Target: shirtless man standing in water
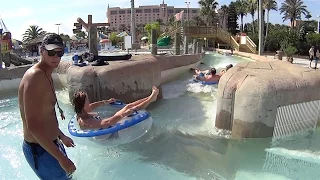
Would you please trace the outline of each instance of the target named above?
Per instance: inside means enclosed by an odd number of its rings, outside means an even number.
[[[20,112],[23,123],[24,140],[22,145],[24,154],[27,161],[37,176],[41,179],[49,180],[53,179],[58,180],[64,180],[69,179],[71,174],[76,170],[74,163],[69,159],[65,151],[64,146],[70,147],[74,147],[73,141],[62,133],[58,126],[58,122],[55,110],[55,105],[57,102],[51,74],[55,68],[57,68],[64,53],[64,46],[62,38],[56,34],[47,34],[44,38],[40,49],[41,58],[40,62],[36,64],[28,70],[27,70],[22,79],[19,88],[19,102]],[[60,112],[61,118],[64,119],[63,112],[57,103]]]

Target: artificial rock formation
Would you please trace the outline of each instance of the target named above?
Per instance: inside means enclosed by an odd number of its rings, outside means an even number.
[[[320,71],[312,69],[305,68],[301,66],[281,61],[270,61],[268,62],[251,62],[238,64],[221,77],[218,88],[217,107],[217,112],[215,126],[222,129],[232,130],[232,138],[269,137],[273,135],[274,128],[279,107],[320,100]],[[298,108],[295,113],[300,113],[299,118],[302,114]],[[292,119],[288,119],[288,122],[292,121]]]

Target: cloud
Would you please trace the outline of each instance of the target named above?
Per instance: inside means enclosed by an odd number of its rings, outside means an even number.
[[[34,14],[34,10],[30,9],[32,8],[27,8],[24,7],[20,8],[19,8],[15,10],[11,9],[9,11],[5,11],[1,13],[1,17],[5,19],[15,18],[20,17],[25,17],[30,16]]]

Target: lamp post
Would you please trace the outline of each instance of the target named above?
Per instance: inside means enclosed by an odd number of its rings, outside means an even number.
[[[132,43],[135,43],[135,39],[136,35],[135,32],[136,34],[135,30],[136,26],[135,28],[135,14],[134,10],[135,12],[134,4],[134,0],[131,0],[131,29],[130,27],[131,33]]]
[[[58,27],[58,36],[59,34],[59,26],[62,24],[60,23],[56,23],[58,24],[54,24]]]
[[[2,51],[1,53],[2,47],[2,37],[3,29],[0,29],[0,69],[2,69]]]
[[[259,49],[258,54],[261,55],[262,55],[263,51],[263,33],[264,35],[263,30],[264,30],[263,25],[263,7],[262,9],[263,4],[263,0],[259,0],[259,18],[260,16],[259,21]]]
[[[187,24],[189,27],[189,8],[190,2],[188,1],[185,2],[187,6]]]
[[[317,18],[318,18],[317,24],[318,22],[317,27],[317,31],[319,35],[320,31],[320,16],[318,14]]]

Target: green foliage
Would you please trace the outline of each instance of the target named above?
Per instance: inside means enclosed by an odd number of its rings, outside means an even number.
[[[212,25],[216,23],[217,18],[215,10],[219,4],[215,1],[217,0],[199,0],[198,3],[200,6],[200,15],[205,16],[207,21],[207,25]]]
[[[315,46],[319,46],[320,44],[320,34],[316,33],[308,33],[306,36],[306,40],[309,45],[312,46],[312,45]]]
[[[237,31],[238,24],[237,23],[238,17],[235,3],[233,2],[231,2],[229,6],[227,22],[228,30],[231,34],[235,35]]]
[[[306,32],[305,33],[305,28],[303,25],[300,29],[299,34],[299,40],[301,41],[305,40]]]
[[[152,29],[155,29],[157,33],[157,38],[160,33],[160,24],[158,22],[154,22],[152,23],[146,24],[144,28],[148,35],[149,43],[151,42],[151,33]]]
[[[70,39],[69,35],[61,33],[60,35],[64,42],[69,42],[70,40]]]
[[[285,48],[283,50],[287,57],[291,57],[298,52],[297,48],[290,44],[289,45],[285,45]]]
[[[21,41],[26,42],[27,42],[32,40],[40,36],[45,34],[46,33],[43,29],[36,25],[30,25],[29,27],[22,36],[23,36],[23,40]]]
[[[148,34],[149,35],[151,36],[151,33],[152,29],[156,29],[157,32],[160,33],[160,26],[159,22],[152,22],[154,23],[146,24],[144,28],[145,28],[145,30]]]
[[[87,38],[87,34],[83,31],[79,31],[81,32],[77,32],[75,35],[77,39],[86,39]]]
[[[109,39],[111,42],[113,46],[117,45],[117,43],[121,41],[121,38],[117,36],[117,33],[115,32],[111,32],[109,38]]]

